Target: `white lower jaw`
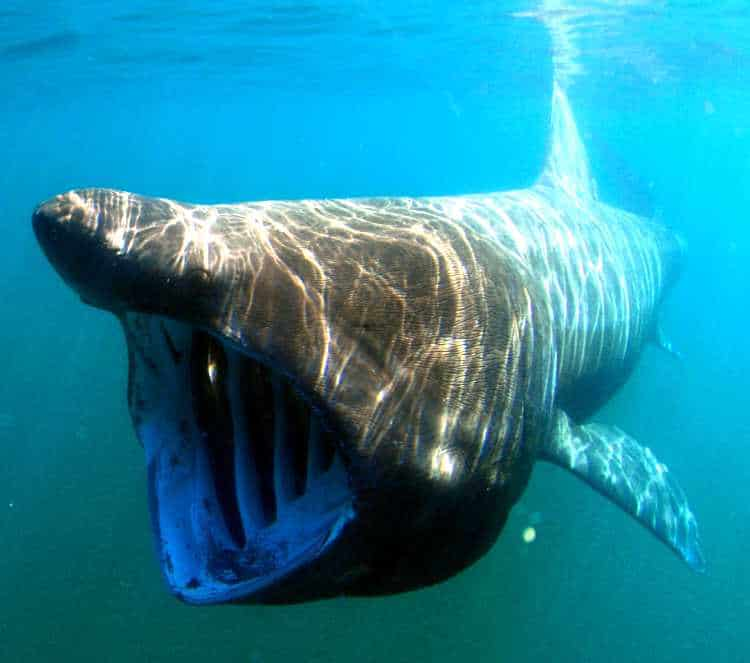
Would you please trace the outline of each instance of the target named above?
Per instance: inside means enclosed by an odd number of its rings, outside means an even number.
[[[191,478],[173,474],[169,467],[169,451],[165,449],[149,465],[149,497],[154,533],[158,537],[157,546],[163,573],[172,592],[185,601],[197,604],[223,602],[247,598],[267,588],[304,564],[320,556],[353,517],[350,496],[340,491],[340,476],[336,476],[343,468],[331,468],[329,477],[322,477],[310,491],[283,510],[273,525],[246,534],[246,542],[239,548],[228,532],[211,490],[200,459],[196,464],[197,473]],[[338,492],[338,502],[333,501]]]
[[[192,330],[187,326],[151,316],[132,316],[124,321],[130,338],[136,330],[141,344],[131,355],[131,381],[136,380],[138,411],[132,413],[138,434],[146,452],[151,518],[162,569],[171,591],[187,602],[199,604],[223,602],[250,598],[321,555],[353,517],[352,499],[347,474],[338,452],[327,467],[320,466],[320,433],[315,422],[307,426],[307,439],[295,440],[284,436],[285,426],[276,426],[273,440],[267,439],[265,444],[273,444],[273,477],[265,476],[265,499],[276,503],[273,518],[264,517],[258,480],[260,469],[249,450],[254,442],[240,413],[243,400],[249,398],[236,367],[248,358],[222,345],[226,360],[224,379],[233,425],[233,437],[230,455],[222,460],[233,468],[226,477],[217,475],[215,457],[212,464],[209,448],[209,437],[198,425],[195,414],[195,396],[189,386],[197,358],[189,359]],[[307,444],[307,470],[302,494],[289,490],[291,466],[285,460],[290,444]],[[283,398],[274,398],[271,406],[277,419],[291,414]],[[217,494],[217,484],[224,494],[221,500]],[[183,359],[175,362],[175,349]]]

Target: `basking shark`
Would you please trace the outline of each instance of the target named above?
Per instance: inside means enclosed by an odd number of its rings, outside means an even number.
[[[646,343],[657,338],[657,309],[678,271],[684,244],[663,226],[599,201],[592,186],[587,160],[563,87],[553,82],[550,150],[543,172],[532,188],[462,196],[273,201],[228,205],[188,204],[108,189],[80,189],[59,195],[35,209],[32,228],[52,265],[86,303],[113,312],[123,324],[129,357],[128,401],[135,431],[145,450],[152,526],[163,574],[172,592],[189,603],[300,601],[334,596],[390,594],[445,580],[482,556],[494,542],[539,459],[568,469],[629,513],[697,571],[704,567],[696,521],[675,478],[650,450],[619,429],[586,421],[628,378]]]

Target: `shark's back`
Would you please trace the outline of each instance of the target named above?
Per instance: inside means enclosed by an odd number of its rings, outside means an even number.
[[[587,417],[602,404],[627,377],[644,345],[654,333],[657,308],[678,270],[682,246],[678,237],[659,224],[600,202],[593,197],[575,198],[560,188],[539,184],[530,189],[498,195],[496,217],[493,224],[496,237],[516,259],[518,267],[535,286],[535,305],[547,308],[555,344],[557,402],[576,419]]]
[[[587,157],[564,91],[555,84],[552,100],[551,143],[546,167],[534,187],[484,196],[474,217],[494,239],[534,287],[536,306],[546,307],[556,350],[556,403],[576,419],[586,418],[607,400],[629,374],[646,341],[655,336],[657,307],[679,271],[683,246],[679,237],[661,224],[599,201],[590,175]]]

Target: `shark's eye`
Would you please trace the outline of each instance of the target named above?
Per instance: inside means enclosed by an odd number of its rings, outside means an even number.
[[[208,270],[202,267],[193,267],[188,270],[185,275],[186,280],[192,285],[197,287],[197,286],[209,284],[212,280],[212,275]]]
[[[71,222],[78,223],[82,223],[84,219],[84,210],[80,207],[74,207],[70,214],[70,218]]]

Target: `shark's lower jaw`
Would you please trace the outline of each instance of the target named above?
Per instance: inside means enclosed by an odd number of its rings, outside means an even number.
[[[169,587],[180,599],[197,604],[250,600],[266,592],[298,568],[317,559],[336,539],[353,516],[352,499],[347,474],[333,434],[288,379],[270,367],[209,334],[189,326],[155,316],[128,314],[122,317],[130,353],[129,403],[137,433],[146,451],[151,518],[162,569]]]

